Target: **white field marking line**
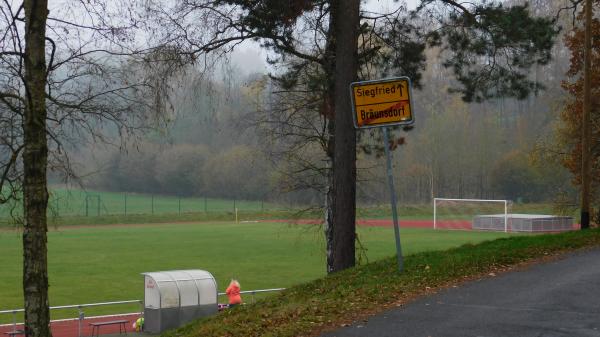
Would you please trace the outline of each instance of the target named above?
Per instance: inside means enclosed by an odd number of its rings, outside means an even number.
[[[85,315],[84,320],[92,319],[105,318],[119,317],[124,316],[130,316],[143,314],[140,312],[137,313],[132,313],[116,314],[97,316],[86,316]],[[66,318],[68,319],[63,319],[51,320],[50,323],[60,322],[75,321],[79,321],[79,318]],[[8,324],[0,324],[0,327],[8,327],[13,326],[13,322]],[[16,325],[20,325],[25,324],[22,322],[17,322]]]
[[[240,221],[240,223],[257,223],[260,221],[255,220],[253,221]]]

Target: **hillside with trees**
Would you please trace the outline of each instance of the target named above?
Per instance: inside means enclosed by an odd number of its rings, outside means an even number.
[[[305,205],[321,206],[328,185],[326,171],[327,129],[317,95],[306,105],[306,93],[319,94],[318,70],[306,66],[294,74],[306,80],[304,86],[295,91],[285,90],[285,76],[270,77],[266,74],[235,75],[243,73],[228,63],[222,72],[211,77],[191,74],[183,79],[186,89],[178,93],[173,114],[169,122],[123,152],[116,148],[105,148],[78,154],[85,162],[96,163],[85,168],[85,172],[93,172],[85,181],[85,186],[96,189],[177,195],[276,200],[282,198]],[[446,68],[440,58],[441,49],[434,47],[425,50],[426,66],[420,75],[421,88],[414,91],[416,124],[410,131],[397,130],[396,137],[405,144],[397,148],[394,160],[398,198],[402,203],[429,203],[434,196],[465,198],[503,198],[525,202],[575,201],[576,193],[570,183],[570,177],[557,158],[549,158],[547,142],[553,139],[561,108],[568,95],[560,86],[568,71],[571,52],[561,38],[552,50],[553,60],[548,64],[534,67],[529,75],[535,81],[543,84],[528,99],[499,98],[480,103],[465,104],[458,93],[448,93],[455,84],[451,69]],[[372,131],[359,131],[357,203],[364,205],[386,204],[387,198],[380,134]],[[541,1],[529,5],[536,15],[555,15],[562,6]],[[573,24],[568,11],[561,11],[560,21],[565,33]],[[384,63],[375,73],[393,75]]]

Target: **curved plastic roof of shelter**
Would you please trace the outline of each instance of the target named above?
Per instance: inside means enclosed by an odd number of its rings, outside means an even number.
[[[142,274],[145,278],[145,288],[144,303],[146,308],[168,308],[212,304],[216,304],[217,300],[217,286],[216,281],[212,274],[207,271],[201,270],[175,270],[171,271],[147,272]]]
[[[153,278],[156,282],[186,281],[191,280],[214,279],[211,273],[207,271],[196,269],[190,270],[175,270],[169,271],[147,272],[141,274]]]

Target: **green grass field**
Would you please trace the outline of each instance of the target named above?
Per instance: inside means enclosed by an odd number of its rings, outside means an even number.
[[[317,226],[264,223],[250,223],[234,224],[224,222],[220,223],[185,224],[170,224],[135,226],[101,226],[90,228],[61,228],[49,231],[48,248],[50,292],[51,306],[122,300],[141,299],[143,294],[142,272],[179,269],[204,269],[210,271],[217,279],[219,291],[223,291],[230,278],[234,277],[240,280],[243,290],[286,287],[325,276],[322,232]],[[0,300],[0,310],[22,308],[21,274],[22,270],[22,242],[18,232],[5,230],[0,232]],[[435,231],[424,229],[401,229],[404,254],[443,249],[508,236],[504,233],[451,231]],[[364,249],[360,254],[363,262],[377,260],[394,254],[395,250],[392,228],[367,227],[358,229],[359,237]],[[135,306],[127,308],[109,308],[101,309],[85,314],[121,312],[140,309]],[[53,312],[54,319],[66,316],[75,316],[74,312]],[[6,322],[11,318],[4,314],[0,321]]]

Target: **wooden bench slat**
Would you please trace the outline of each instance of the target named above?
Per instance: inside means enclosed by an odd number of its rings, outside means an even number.
[[[115,320],[115,321],[97,322],[92,322],[88,324],[93,325],[97,325],[95,326],[104,325],[120,324],[127,323],[130,321],[124,320]]]

